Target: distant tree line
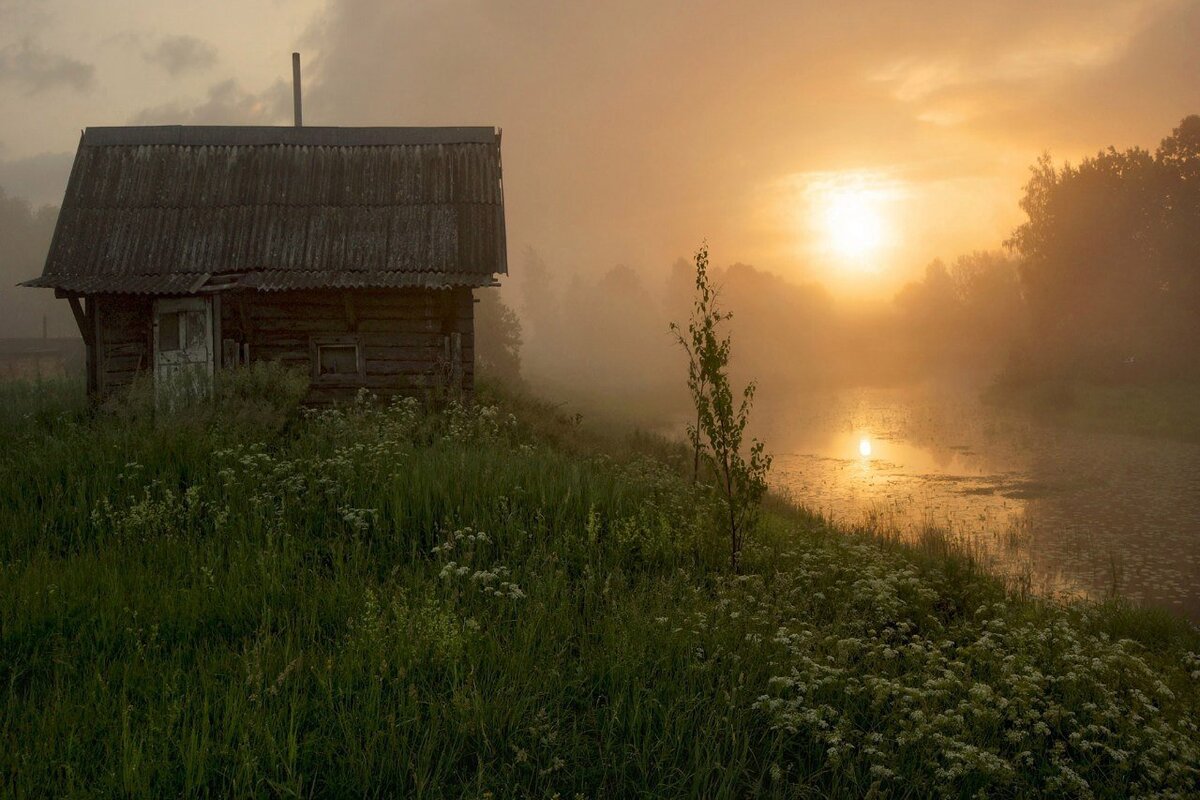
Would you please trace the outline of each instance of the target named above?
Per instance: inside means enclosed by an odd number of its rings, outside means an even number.
[[[1029,219],[1017,228],[1007,245],[1020,259],[1019,275],[1031,327],[1027,343],[1015,351],[1009,373],[1016,380],[1039,380],[1051,377],[1093,380],[1171,380],[1200,378],[1200,115],[1186,117],[1154,153],[1137,147],[1121,151],[1111,148],[1079,163],[1058,168],[1044,155],[1035,166],[1020,205]]]
[[[897,317],[891,338],[903,350],[898,354],[916,375],[975,367],[982,371],[995,370],[1027,335],[1028,325],[1017,260],[1013,255],[996,251],[980,251],[961,256],[949,264],[939,259],[929,264],[921,280],[907,284],[894,298]]]
[[[76,336],[76,326],[66,303],[54,299],[52,291],[17,288],[16,284],[41,274],[58,215],[58,208],[51,206],[35,208],[26,200],[8,195],[0,186],[0,338],[28,338],[41,336],[44,322],[49,337]]]
[[[993,371],[1007,360],[1006,377],[1016,383],[1053,379],[1113,381],[1200,380],[1200,116],[1188,116],[1156,150],[1110,148],[1075,165],[1056,166],[1047,155],[1037,161],[1020,203],[1028,218],[1015,230],[1004,251],[978,252],[930,264],[922,278],[902,288],[888,312],[840,307],[820,285],[797,283],[742,263],[711,270],[724,301],[740,310],[732,328],[742,344],[734,379],[760,378],[765,395],[782,396],[813,385],[899,381],[928,374]],[[532,377],[545,390],[666,409],[687,401],[677,392],[676,357],[661,322],[685,317],[695,273],[684,259],[668,269],[641,270],[619,265],[599,274],[576,268],[552,269],[530,248],[514,271],[516,294],[489,289],[478,293],[476,353],[481,374],[515,384]],[[16,289],[15,284],[40,272],[58,211],[52,207],[37,209],[0,191],[0,337],[40,335],[45,317],[51,335],[76,335],[68,309],[47,291]]]
[[[518,387],[524,384],[521,368],[522,327],[516,313],[504,302],[499,293],[500,289],[486,288],[478,291],[475,319],[475,349],[477,366],[481,377],[499,381],[511,387]]]

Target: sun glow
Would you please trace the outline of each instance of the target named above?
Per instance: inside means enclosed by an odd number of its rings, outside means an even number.
[[[872,445],[870,439],[866,437],[862,437],[859,442],[859,447],[858,447],[860,455],[864,457],[869,457],[872,453]]]
[[[790,197],[780,205],[795,233],[798,252],[807,262],[825,271],[830,279],[850,279],[858,286],[864,277],[875,275],[883,276],[902,254],[904,244],[902,232],[908,225],[912,189],[905,181],[889,173],[866,170],[839,170],[791,174],[781,185],[787,187]]]
[[[829,250],[845,261],[860,262],[877,253],[884,244],[886,223],[879,207],[879,198],[868,190],[849,188],[831,190],[823,202],[821,224]]]

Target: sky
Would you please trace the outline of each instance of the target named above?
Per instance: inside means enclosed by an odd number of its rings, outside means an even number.
[[[6,190],[39,203],[58,203],[81,128],[94,124],[290,124],[290,52],[304,56],[304,122],[314,125],[494,125],[502,127],[510,262],[531,245],[557,270],[601,270],[619,264],[658,273],[706,239],[717,263],[746,262],[799,282],[819,280],[841,296],[881,297],[916,275],[933,258],[998,247],[1021,218],[1017,202],[1030,165],[1046,150],[1057,160],[1075,160],[1109,145],[1153,147],[1186,115],[1200,110],[1200,3],[1194,0],[848,2],[656,0],[579,3],[482,0],[241,0],[234,2],[0,0],[0,183]]]

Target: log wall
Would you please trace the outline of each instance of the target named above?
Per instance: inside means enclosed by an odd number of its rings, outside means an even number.
[[[153,368],[152,333],[152,299],[146,296],[128,295],[98,295],[88,299],[94,306],[96,316],[94,320],[96,341],[94,387],[98,396],[102,399],[128,388],[136,375]]]
[[[271,360],[305,370],[311,375],[309,402],[323,402],[352,396],[363,386],[380,395],[410,394],[419,396],[453,384],[469,395],[473,389],[474,367],[473,296],[470,288],[447,290],[312,290],[281,292],[233,292],[222,296],[222,337],[249,346],[250,361]],[[312,343],[324,337],[348,337],[358,342],[365,365],[363,380],[325,382],[313,374]],[[450,347],[456,337],[459,347]]]
[[[310,377],[309,401],[320,403],[354,396],[361,386],[381,395],[409,394],[418,396],[447,388],[471,395],[474,381],[473,295],[469,288],[446,290],[315,290],[276,292],[239,291],[223,293],[213,312],[219,311],[221,342],[215,343],[218,360],[233,342],[239,359],[248,346],[249,361],[274,361],[304,370]],[[153,369],[152,319],[153,297],[128,295],[100,295],[89,298],[97,309],[96,390],[101,399],[128,387],[136,375]],[[364,363],[364,377],[328,381],[315,376],[312,363],[313,339],[335,337],[357,341]]]

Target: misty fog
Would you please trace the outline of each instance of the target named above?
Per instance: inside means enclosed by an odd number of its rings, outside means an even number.
[[[1192,492],[1198,469],[1195,385],[1200,382],[1200,222],[1200,121],[1194,82],[1170,78],[1197,72],[1200,7],[1178,2],[1012,3],[981,7],[944,2],[896,15],[876,4],[769,3],[757,13],[720,5],[567,6],[463,0],[434,6],[343,0],[301,3],[291,15],[267,1],[246,4],[253,24],[234,34],[183,6],[156,9],[144,19],[87,6],[71,19],[0,13],[20,39],[0,50],[0,100],[21,106],[0,140],[0,339],[79,336],[67,306],[47,291],[14,287],[42,270],[79,126],[109,124],[288,124],[287,51],[298,47],[305,57],[305,121],[317,125],[501,125],[510,275],[477,296],[477,356],[480,375],[530,390],[597,424],[617,419],[678,437],[689,407],[685,359],[667,326],[688,321],[695,250],[707,241],[732,343],[733,382],[759,386],[753,427],[779,455],[775,485],[832,514],[895,513],[954,527],[983,515],[993,529],[1017,520],[1054,530],[1034,539],[1059,546],[1073,529],[1113,533],[1112,549],[1132,529],[1184,548],[1200,531],[1200,510],[1167,498]],[[110,31],[85,60],[70,49],[88,25]],[[1197,583],[1159,563],[1140,582]],[[1043,555],[1040,575],[1062,569],[1061,559]],[[1095,584],[1092,574],[1065,578],[1066,585]],[[1162,438],[1132,444],[1126,433]]]

